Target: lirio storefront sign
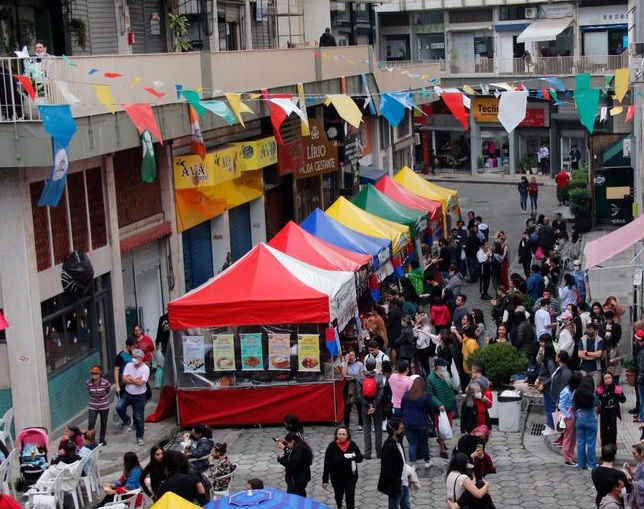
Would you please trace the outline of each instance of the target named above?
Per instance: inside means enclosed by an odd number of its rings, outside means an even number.
[[[474,120],[478,123],[499,123],[498,117],[499,99],[492,97],[482,97],[480,98],[473,98],[471,110]],[[519,127],[549,127],[549,103],[528,103],[524,120],[519,125]]]
[[[297,174],[297,178],[305,178],[314,175],[327,173],[337,171],[338,167],[338,149],[335,143],[328,140],[322,120],[310,120],[310,127],[311,137],[304,139],[305,145],[305,159]]]

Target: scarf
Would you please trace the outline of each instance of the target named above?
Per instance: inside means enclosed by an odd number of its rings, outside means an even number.
[[[343,443],[342,443],[337,440],[335,441],[337,445],[342,451],[342,452],[346,453],[350,445],[350,440],[347,440]]]

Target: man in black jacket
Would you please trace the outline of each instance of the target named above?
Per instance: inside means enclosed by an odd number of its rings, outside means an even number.
[[[382,448],[381,469],[377,489],[388,496],[388,509],[411,509],[409,494],[409,484],[405,461],[404,450],[401,443],[404,436],[404,426],[402,422],[399,418],[394,417],[388,422],[387,427],[388,437],[385,441]]]

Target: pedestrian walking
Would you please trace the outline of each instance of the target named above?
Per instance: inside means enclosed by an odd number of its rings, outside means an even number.
[[[372,453],[372,426],[375,434],[375,447],[377,459],[381,457],[382,445],[382,427],[384,412],[384,395],[385,377],[376,372],[377,363],[375,359],[371,358],[365,358],[365,376],[357,381],[357,392],[358,398],[361,404],[364,427],[364,460],[370,460]]]
[[[617,444],[617,420],[622,418],[620,403],[626,403],[626,397],[621,387],[615,384],[612,373],[606,372],[602,376],[602,383],[595,389],[601,403],[599,417],[600,415],[600,442],[602,446],[609,444]]]
[[[139,348],[132,350],[132,361],[125,366],[122,379],[125,384],[125,389],[122,393],[117,407],[117,411],[124,425],[129,428],[133,420],[136,429],[136,440],[138,445],[144,445],[144,412],[146,401],[146,386],[149,378],[150,368],[143,362],[144,354]],[[133,419],[128,416],[126,412],[128,406],[132,406]]]
[[[522,176],[518,185],[518,189],[520,201],[520,207],[523,214],[527,213],[528,189],[529,184],[526,175]]]
[[[285,481],[287,485],[287,493],[299,495],[305,497],[307,496],[306,489],[308,483],[311,479],[311,471],[310,467],[313,461],[313,452],[308,444],[296,432],[289,432],[286,436],[283,443],[283,454],[276,459],[285,469]]]
[[[528,185],[528,193],[530,200],[531,208],[531,212],[536,214],[538,207],[538,199],[539,189],[538,184],[535,177],[531,177],[530,181]]]
[[[322,47],[337,46],[336,40],[335,39],[331,32],[330,28],[327,27],[324,32],[320,37],[319,42],[319,47]]]
[[[343,497],[346,501],[346,509],[355,509],[355,490],[358,477],[358,471],[357,464],[363,462],[363,456],[357,444],[351,440],[351,435],[348,427],[342,426],[335,429],[334,439],[328,446],[325,454],[322,481],[323,488],[327,490],[330,479],[333,489],[337,508],[342,509]]]
[[[405,430],[403,422],[398,418],[394,416],[387,424],[388,437],[383,445],[381,463],[381,469],[377,489],[388,496],[388,509],[411,509],[409,493],[409,480],[405,458],[404,450],[402,446],[402,440],[405,435]]]
[[[97,417],[100,416],[100,428],[99,443],[106,446],[106,436],[109,410],[110,406],[109,395],[111,391],[111,383],[102,376],[102,367],[99,365],[95,365],[90,368],[90,377],[86,382],[86,387],[89,394],[88,417],[88,430],[94,430],[95,428]]]
[[[432,394],[427,391],[424,379],[415,374],[411,389],[406,392],[401,401],[402,418],[407,438],[409,442],[409,463],[414,466],[418,457],[422,457],[425,463],[425,469],[430,468],[434,465],[430,458],[427,429],[429,420],[433,421],[437,410],[445,410],[444,406]]]

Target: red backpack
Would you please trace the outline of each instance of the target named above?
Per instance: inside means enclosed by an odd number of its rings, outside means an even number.
[[[377,395],[377,383],[375,377],[365,377],[362,384],[362,394],[365,399],[374,399]]]

